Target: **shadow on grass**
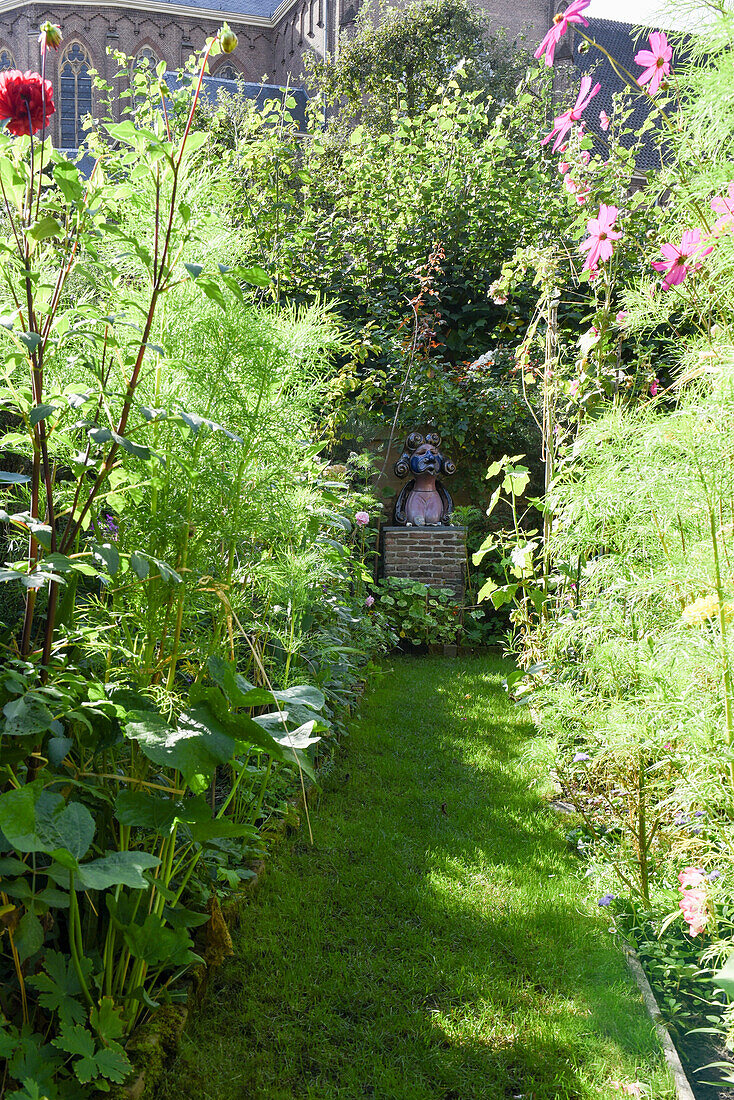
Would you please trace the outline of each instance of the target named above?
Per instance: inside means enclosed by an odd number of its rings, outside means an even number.
[[[625,976],[623,961],[604,934],[602,918],[581,899],[575,864],[552,813],[532,790],[520,751],[534,731],[505,701],[500,664],[479,658],[461,662],[401,659],[371,696],[314,816],[315,847],[300,837],[277,856],[259,892],[245,911],[235,941],[237,954],[218,975],[209,1001],[196,1018],[161,1099],[346,1100],[372,1096],[381,1100],[498,1100],[519,1096],[541,1100],[621,1096],[611,1081],[646,1081],[648,1098],[672,1096],[661,1069],[651,1026]]]

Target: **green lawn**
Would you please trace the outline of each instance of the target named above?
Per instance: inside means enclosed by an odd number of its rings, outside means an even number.
[[[526,715],[506,702],[499,660],[395,659],[368,697],[312,818],[315,846],[310,848],[305,829],[277,854],[235,937],[236,956],[216,975],[208,1001],[194,1019],[160,1100],[358,1100],[496,1100],[521,1096],[528,1100],[625,1097],[621,1085],[643,1082],[645,1098],[673,1098],[648,1019],[593,898],[587,897],[579,863],[564,844],[563,825],[537,794],[521,751],[533,734]]]

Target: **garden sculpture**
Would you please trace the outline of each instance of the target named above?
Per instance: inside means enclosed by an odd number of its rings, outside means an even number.
[[[418,432],[408,434],[403,452],[395,464],[394,470],[397,477],[404,478],[411,472],[414,476],[402,489],[396,501],[394,512],[394,523],[398,526],[430,526],[449,525],[453,506],[451,498],[441,481],[437,480],[437,474],[452,475],[456,469],[456,465],[440,453],[441,436],[435,432],[429,432],[425,436]]]

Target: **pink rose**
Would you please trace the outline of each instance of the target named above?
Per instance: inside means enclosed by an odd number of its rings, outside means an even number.
[[[355,522],[358,526],[362,527],[366,526],[369,522],[370,517],[368,513],[364,511],[359,511],[361,512],[356,513],[354,518]]]

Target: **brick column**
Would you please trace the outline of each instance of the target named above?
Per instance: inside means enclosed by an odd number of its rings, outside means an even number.
[[[463,599],[465,585],[466,539],[466,529],[462,527],[410,527],[388,526],[382,528],[383,544],[382,569],[384,577],[408,578],[433,587],[450,588],[458,598]]]

